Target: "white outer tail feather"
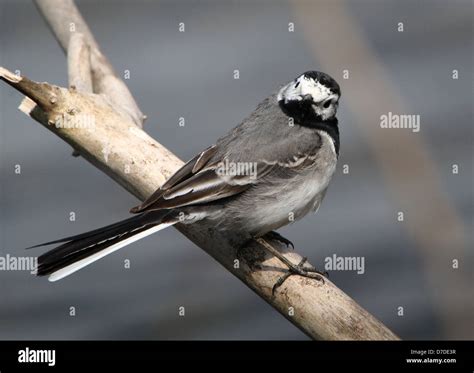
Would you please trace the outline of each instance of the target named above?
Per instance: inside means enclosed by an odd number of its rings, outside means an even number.
[[[98,260],[130,244],[147,236],[157,232],[177,223],[175,222],[168,223],[164,223],[154,226],[150,228],[115,244],[89,256],[56,271],[51,274],[48,278],[49,282],[54,282],[62,279]]]

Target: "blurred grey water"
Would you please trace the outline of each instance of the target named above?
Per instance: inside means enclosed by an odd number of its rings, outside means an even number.
[[[291,5],[282,1],[231,2],[205,1],[109,1],[77,1],[79,7],[105,53],[118,71],[131,70],[127,83],[147,118],[146,131],[183,159],[188,159],[234,126],[253,110],[257,103],[284,82],[306,70],[319,68],[298,29],[289,34],[287,24],[293,20]],[[56,284],[16,271],[0,271],[0,339],[306,339],[304,335],[174,229],[147,238]],[[341,125],[341,162],[320,212],[280,231],[315,264],[332,255],[365,256],[366,273],[332,272],[330,279],[404,339],[444,338],[431,294],[437,289],[430,289],[422,272],[422,259],[406,231],[393,221],[396,208],[388,196],[373,156],[344,109],[344,89],[339,114]],[[419,133],[428,145],[439,172],[445,193],[469,230],[470,246],[472,250],[473,187],[472,166],[472,3],[468,1],[416,1],[348,1],[351,13],[358,21],[400,90],[430,129]],[[70,147],[16,109],[22,96],[2,83],[0,87],[1,225],[0,255],[25,255],[21,248],[40,242],[98,227],[126,217],[128,209],[138,201],[81,158],[72,158]],[[66,59],[32,2],[0,0],[0,65],[36,80],[67,86]],[[437,78],[455,68],[459,69],[463,81],[454,88],[440,85]],[[400,19],[408,25],[403,38],[394,31]],[[460,165],[461,172],[453,178],[450,172],[452,162]],[[467,314],[458,321],[472,327],[472,315]],[[351,163],[351,174],[342,176],[342,164]],[[185,22],[186,33],[178,33],[178,22]],[[186,306],[186,317],[178,317],[179,306]],[[341,82],[343,72],[327,71]],[[178,127],[178,117],[186,118],[186,127]],[[240,70],[240,80],[233,80],[233,69]],[[396,315],[399,305],[406,309],[403,317]],[[76,212],[76,222],[69,221],[69,212]],[[130,259],[131,269],[124,269],[124,259]],[[467,252],[468,264],[472,267],[472,251]],[[14,174],[14,166],[20,164],[21,175]],[[68,315],[71,306],[76,308],[76,317]]]

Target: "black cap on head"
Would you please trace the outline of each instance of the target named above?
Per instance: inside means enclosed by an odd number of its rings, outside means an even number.
[[[308,71],[303,74],[303,75],[309,78],[311,78],[320,83],[328,88],[334,93],[336,93],[340,97],[341,93],[339,85],[332,77],[325,73],[317,71]]]

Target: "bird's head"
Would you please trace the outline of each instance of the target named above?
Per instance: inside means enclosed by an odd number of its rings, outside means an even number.
[[[333,78],[323,72],[315,71],[307,71],[289,83],[282,87],[278,93],[277,98],[279,104],[284,111],[290,116],[300,121],[325,121],[333,119],[336,114],[338,106],[338,101],[341,94],[339,85]]]

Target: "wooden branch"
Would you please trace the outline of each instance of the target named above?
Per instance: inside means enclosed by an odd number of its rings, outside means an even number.
[[[86,42],[84,37],[80,32],[72,34],[67,52],[68,69],[69,87],[78,90],[78,91],[92,93],[93,91],[92,75],[90,51],[90,47]]]
[[[87,160],[110,176],[126,189],[142,200],[146,198],[183,164],[177,157],[139,128],[131,116],[124,116],[122,112],[117,110],[116,101],[102,94],[82,92],[72,88],[68,89],[19,77],[0,67],[0,78],[28,97],[20,104],[20,109],[74,147]],[[293,275],[272,295],[272,287],[286,271],[286,266],[255,242],[243,248],[236,247],[217,231],[206,229],[198,223],[190,225],[177,225],[177,229],[198,245],[310,337],[316,339],[343,340],[396,340],[397,336],[327,279],[325,283]],[[72,42],[63,35],[61,25],[72,19],[80,20],[81,32],[91,49],[91,70],[108,70],[105,57],[101,58],[104,66],[96,66],[100,62],[92,57],[99,48],[79,14],[65,13],[62,5],[70,2],[58,2],[51,0],[36,1],[60,42],[67,51]],[[296,264],[302,260],[300,255],[272,241],[271,245],[285,254],[290,261]]]
[[[86,42],[83,34],[75,32],[71,35],[67,52],[69,87],[72,89],[77,89],[78,91],[92,93],[93,91],[91,60],[90,47]],[[80,155],[78,151],[74,149],[72,155],[76,157]]]
[[[100,95],[84,93],[43,83],[36,83],[26,78],[21,78],[0,67],[0,78],[28,97],[19,108],[74,147],[86,159],[106,173],[132,193],[142,200],[146,198],[174,172],[182,165],[181,161],[130,121],[124,118]],[[323,283],[293,275],[277,291],[272,297],[272,287],[287,269],[278,259],[269,256],[263,248],[255,244],[240,250],[228,243],[226,238],[214,231],[205,231],[197,224],[177,227],[180,231],[218,261],[308,335],[317,339],[397,339],[393,333],[328,280]],[[294,252],[285,251],[288,259],[298,264],[302,257]]]
[[[35,3],[61,46],[66,54],[69,49],[72,37],[76,32],[82,35],[84,43],[90,47],[90,61],[92,74],[93,92],[106,94],[109,98],[116,111],[132,120],[135,124],[141,128],[146,117],[140,110],[132,95],[125,84],[116,74],[112,66],[108,60],[102,53],[95,39],[86,23],[72,0],[36,0]]]

